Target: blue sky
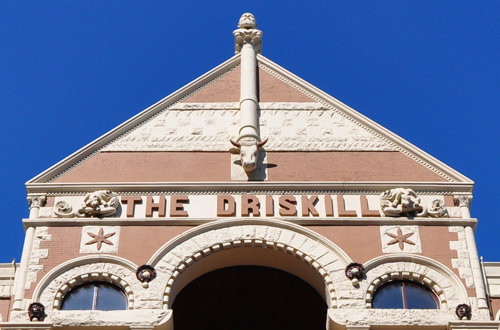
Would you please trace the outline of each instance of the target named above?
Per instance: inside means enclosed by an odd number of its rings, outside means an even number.
[[[500,115],[500,1],[146,1],[0,1],[0,107],[3,118],[0,123],[2,161],[0,165],[6,189],[3,194],[1,223],[4,235],[0,243],[0,262],[10,262],[13,257],[20,260],[24,234],[21,221],[28,213],[24,183],[39,173],[155,102],[232,56],[234,52],[233,31],[241,14],[247,11],[254,13],[263,35],[263,55],[274,61],[399,135],[470,178],[476,182],[471,214],[479,219],[477,234],[479,253],[488,261],[500,261],[498,209],[499,205]]]

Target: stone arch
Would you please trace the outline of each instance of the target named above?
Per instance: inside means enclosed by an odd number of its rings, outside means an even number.
[[[33,300],[43,304],[48,312],[59,309],[64,296],[71,288],[89,281],[103,281],[113,283],[122,289],[126,293],[129,309],[134,309],[134,303],[135,299],[134,292],[140,290],[140,283],[136,280],[135,271],[137,267],[134,263],[119,257],[108,255],[89,255],[66,261],[49,272],[43,277],[37,286],[33,294]]]
[[[238,265],[249,257],[248,251],[259,251],[259,256],[265,254],[274,258],[278,255],[284,260],[290,256],[303,274],[307,273],[299,264],[311,270],[317,278],[321,279],[324,292],[320,292],[329,308],[337,307],[335,288],[339,283],[346,282],[350,284],[344,273],[345,268],[351,261],[347,254],[333,243],[320,235],[304,227],[291,223],[273,219],[269,220],[242,219],[229,219],[210,223],[191,229],[168,242],[153,255],[149,263],[156,268],[161,278],[165,278],[163,300],[163,305],[168,308],[172,304],[176,294],[189,282],[189,270],[194,269],[193,265],[206,261],[210,257],[212,261],[216,257],[233,255],[224,260],[233,259],[224,266]],[[288,268],[283,268],[273,259],[275,263],[270,266],[297,274]],[[311,278],[305,278],[298,276],[316,288]],[[244,256],[239,258],[235,255]]]
[[[418,255],[406,254],[392,254],[375,258],[365,263],[366,279],[364,282],[365,298],[365,308],[371,308],[373,294],[382,284],[394,279],[415,281],[420,283],[432,290],[438,298],[441,310],[448,310],[454,312],[454,308],[459,304],[464,303],[469,304],[469,298],[465,287],[459,278],[452,271],[442,264],[430,258]]]

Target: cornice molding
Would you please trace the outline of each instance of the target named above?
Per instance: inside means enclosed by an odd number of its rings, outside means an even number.
[[[292,224],[306,226],[322,226],[326,225],[331,226],[365,226],[396,225],[444,226],[469,226],[475,229],[477,224],[477,219],[473,218],[469,219],[442,218],[438,219],[420,218],[411,219],[403,218],[360,218],[354,217],[332,218],[317,217],[313,218],[297,217],[291,219],[288,217],[272,217],[268,218],[252,217],[241,217],[229,218],[213,218],[209,220],[205,218],[192,218],[188,219],[170,218],[102,218],[104,219],[95,218],[91,219],[87,218],[72,218],[61,220],[61,218],[27,219],[23,219],[23,228],[44,226],[51,227],[96,226],[171,226],[194,226],[227,220],[240,221],[256,221],[262,224],[266,224],[266,219],[271,220],[277,220]]]
[[[131,194],[136,193],[142,194],[147,193],[177,193],[182,192],[196,194],[231,193],[251,192],[260,193],[290,193],[295,192],[303,194],[310,191],[315,193],[322,192],[334,192],[365,194],[376,194],[388,189],[402,187],[413,189],[420,194],[442,194],[467,195],[472,193],[473,184],[469,183],[443,182],[404,182],[400,181],[388,182],[313,182],[309,181],[293,182],[273,182],[265,181],[237,182],[227,181],[229,182],[154,182],[131,182],[115,183],[111,182],[93,183],[26,183],[26,189],[28,194],[65,195],[75,195],[104,189],[119,193]]]

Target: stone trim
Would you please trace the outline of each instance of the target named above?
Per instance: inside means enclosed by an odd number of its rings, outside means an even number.
[[[36,283],[38,273],[43,270],[43,265],[40,265],[40,259],[46,259],[49,254],[49,249],[41,249],[40,246],[42,241],[51,241],[51,236],[48,232],[48,226],[39,227],[37,226],[35,230],[35,235],[34,237],[30,260],[25,288],[28,291],[31,287],[31,283]]]
[[[82,226],[100,226],[104,225],[125,227],[128,226],[176,226],[183,225],[196,226],[211,223],[218,222],[226,218],[215,217],[210,219],[204,218],[189,218],[189,219],[165,217],[166,218],[114,218],[100,219],[96,218],[90,219],[65,219],[63,223],[60,218],[25,219],[22,223],[26,226],[71,226],[75,225]],[[304,226],[324,225],[335,226],[343,226],[348,225],[352,226],[361,225],[369,225],[376,226],[381,225],[394,226],[395,219],[387,217],[383,218],[377,218],[373,217],[369,218],[349,217],[336,218],[318,217],[301,217],[289,217],[275,218],[279,220]],[[474,219],[433,219],[427,218],[407,219],[406,218],[397,220],[400,225],[439,226],[459,225],[476,227],[477,221]],[[257,219],[263,221],[268,221],[267,217],[250,217],[247,219]]]
[[[311,230],[298,225],[278,220],[230,219],[221,220],[196,227],[175,238],[166,244],[147,262],[158,270],[159,276],[167,279],[163,296],[163,306],[167,308],[173,302],[172,291],[181,274],[196,262],[209,255],[225,250],[236,248],[257,247],[271,249],[293,255],[303,262],[311,266],[319,276],[323,279],[326,291],[326,302],[330,308],[337,308],[336,285],[352,284],[344,275],[345,266],[352,261],[339,247]]]
[[[209,255],[226,249],[252,247],[268,248],[283,252],[292,255],[306,263],[316,270],[323,278],[327,289],[327,296],[329,308],[336,308],[337,304],[336,300],[334,282],[328,271],[317,262],[315,258],[289,245],[281,243],[267,241],[260,239],[244,239],[242,240],[237,240],[216,244],[201,250],[197,251],[192,255],[179,262],[175,268],[171,271],[172,273],[167,283],[167,287],[164,293],[163,303],[167,308],[169,305],[171,291],[176,279],[189,267],[201,259]]]
[[[307,181],[297,182],[261,182],[258,190],[253,183],[228,181],[216,182],[199,182],[172,183],[168,182],[162,183],[140,182],[129,183],[103,182],[95,184],[90,183],[42,183],[26,184],[26,188],[29,193],[42,192],[48,196],[71,195],[81,195],[98,190],[105,189],[124,195],[131,194],[152,194],[167,193],[212,194],[223,191],[224,193],[239,192],[255,193],[262,192],[279,194],[283,192],[292,193],[319,193],[366,194],[379,194],[388,189],[402,187],[410,188],[420,195],[450,195],[462,192],[470,193],[474,185],[459,183],[433,182],[406,182],[402,181],[386,182],[349,182],[349,187],[343,182],[311,182]]]
[[[465,231],[463,226],[449,226],[449,232],[457,232],[458,240],[449,242],[450,246],[450,250],[457,250],[457,258],[453,258],[451,260],[453,268],[457,269],[459,275],[465,282],[467,288],[474,288],[474,280],[472,275],[472,271],[467,244],[465,236]]]

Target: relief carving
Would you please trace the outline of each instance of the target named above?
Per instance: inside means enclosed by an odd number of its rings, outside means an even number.
[[[337,114],[334,110],[328,109],[318,103],[311,102],[307,103],[260,103],[260,137],[273,137],[266,145],[266,151],[284,151],[297,150],[320,151],[390,151],[397,150],[386,141],[353,122]],[[102,150],[111,151],[227,151],[227,141],[238,134],[234,128],[238,126],[238,103],[226,103],[211,104],[211,109],[199,104],[187,104],[179,103],[161,113],[152,120],[134,129],[107,146]]]
[[[388,190],[381,194],[380,200],[380,204],[382,208],[383,213],[387,216],[395,217],[404,216],[425,216],[426,212],[426,208],[419,204],[421,203],[420,199],[417,195],[412,189],[402,188],[396,188]]]
[[[257,168],[258,161],[259,151],[262,147],[268,140],[260,141],[258,137],[247,137],[237,141],[230,140],[231,144],[237,148],[237,152],[240,154],[240,158],[241,164],[245,172],[249,173],[253,171]]]
[[[443,200],[439,199],[434,199],[429,207],[423,206],[421,200],[418,196],[412,189],[406,188],[396,188],[384,191],[380,197],[380,203],[383,212],[386,216],[397,217],[403,216],[414,217],[430,217],[437,218],[448,217],[448,212]]]
[[[109,190],[99,190],[94,192],[93,192],[86,195],[82,204],[82,207],[75,212],[70,204],[64,201],[57,202],[54,207],[54,214],[58,217],[68,218],[75,217],[105,217],[114,215],[120,206],[118,196]]]
[[[70,204],[65,201],[60,201],[55,204],[53,211],[54,213],[57,217],[66,218],[73,217],[77,216],[73,213],[72,207]]]
[[[428,215],[435,218],[448,217],[448,214],[446,206],[445,206],[443,201],[439,199],[435,199],[437,200],[432,201],[431,207],[428,208]]]
[[[45,313],[45,308],[43,304],[36,302],[29,304],[28,311],[28,313],[30,321],[44,321],[45,317],[47,316]]]

